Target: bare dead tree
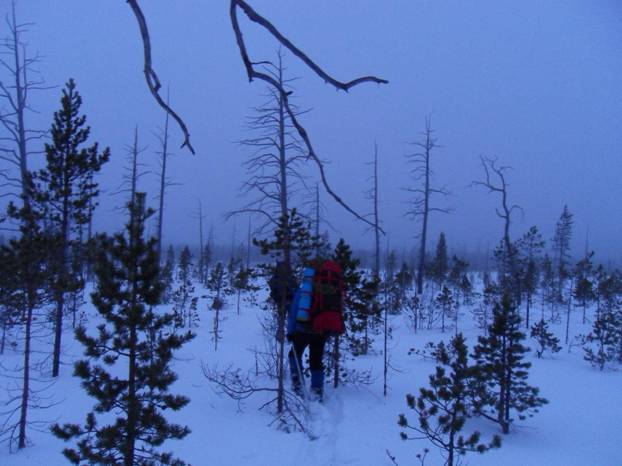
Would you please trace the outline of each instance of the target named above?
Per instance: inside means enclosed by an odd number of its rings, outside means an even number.
[[[127,155],[127,163],[121,184],[113,194],[128,194],[129,200],[123,202],[122,210],[127,209],[129,205],[133,205],[136,199],[138,182],[141,178],[150,172],[144,168],[147,166],[139,161],[140,155],[146,151],[147,147],[139,145],[139,134],[137,125],[134,130],[134,135],[132,145],[126,145],[125,148]]]
[[[166,111],[164,128],[155,136],[158,138],[160,145],[160,149],[157,153],[159,156],[159,170],[158,174],[159,182],[158,208],[157,227],[157,234],[158,244],[157,249],[158,263],[161,259],[163,231],[163,216],[164,212],[165,196],[167,188],[171,187],[175,184],[167,175],[167,166],[168,158],[172,155],[169,151],[168,147],[169,139],[169,113]],[[167,94],[167,103],[169,102],[169,98]]]
[[[26,44],[22,40],[22,35],[27,32],[32,23],[18,23],[16,17],[16,1],[12,0],[11,5],[11,13],[5,19],[9,34],[0,44],[0,66],[9,74],[6,80],[0,79],[0,98],[7,105],[0,107],[0,126],[4,128],[5,135],[0,135],[0,159],[7,164],[8,168],[0,170],[0,187],[7,190],[0,197],[14,197],[21,198],[25,204],[29,204],[30,200],[26,184],[28,173],[28,160],[30,156],[43,153],[43,151],[29,149],[29,144],[45,137],[46,131],[27,129],[26,113],[33,110],[29,103],[29,99],[32,92],[50,89],[39,76],[35,67],[41,58],[37,53],[32,57],[28,56]],[[18,175],[14,172],[16,168]]]
[[[248,127],[256,133],[256,137],[243,140],[242,144],[253,149],[252,155],[244,164],[250,177],[243,186],[243,192],[257,196],[241,212],[258,214],[265,219],[259,230],[276,230],[281,219],[289,215],[290,201],[299,188],[297,184],[304,183],[298,167],[306,158],[300,150],[300,144],[292,130],[292,125],[287,116],[283,96],[269,87],[266,103],[254,109],[256,114],[248,120]],[[284,329],[287,304],[284,299],[282,303],[277,303],[277,323],[276,334],[279,351],[277,357],[278,386],[277,409],[280,414],[284,408],[284,374],[285,334]],[[267,71],[282,87],[289,86],[292,80],[285,78],[282,52],[278,51],[276,64],[268,63],[264,65]],[[291,275],[292,266],[291,261],[290,240],[286,233],[283,243],[282,258],[287,271],[287,276]]]
[[[246,262],[246,269],[250,271],[251,251],[252,238],[251,231],[251,217],[249,216],[248,220],[247,241]]]
[[[257,378],[248,373],[244,373],[238,368],[229,367],[223,371],[219,371],[202,363],[202,370],[204,375],[214,388],[217,394],[227,396],[237,402],[240,412],[244,409],[246,400],[255,395],[263,393],[275,395],[258,408],[262,410],[274,404],[279,398],[280,394],[278,388],[264,387],[258,384]],[[309,411],[307,405],[295,394],[285,390],[282,395],[283,401],[283,408],[279,410],[273,423],[278,423],[278,427],[286,431],[296,429],[302,432],[312,440],[318,438],[309,428]]]
[[[204,284],[208,283],[207,282],[207,267],[205,255],[204,234],[204,222],[205,216],[203,212],[201,200],[199,198],[197,212],[190,217],[198,221],[199,241],[199,250],[198,271],[199,281]]]
[[[266,103],[252,109],[254,114],[247,119],[246,127],[254,135],[239,142],[241,146],[250,148],[252,152],[244,164],[249,178],[242,184],[242,195],[254,197],[244,207],[228,214],[227,218],[240,214],[248,214],[260,216],[264,220],[257,231],[261,232],[278,227],[280,217],[288,214],[291,206],[292,199],[299,194],[302,188],[306,188],[305,181],[301,173],[301,167],[307,159],[285,107],[284,98],[272,88],[267,88]],[[295,79],[285,77],[286,69],[283,62],[283,54],[279,49],[276,64],[265,63],[266,73],[273,75],[276,81],[285,88],[290,89],[291,84]],[[297,115],[303,112],[291,105]]]
[[[420,241],[419,250],[417,280],[417,294],[421,295],[423,291],[423,283],[427,236],[430,214],[435,213],[449,213],[451,209],[434,206],[432,199],[436,196],[448,197],[449,191],[444,187],[437,188],[433,185],[432,154],[433,150],[438,147],[437,140],[433,135],[434,131],[431,126],[431,116],[428,115],[425,120],[425,129],[423,133],[423,140],[412,143],[417,152],[406,155],[407,160],[413,167],[410,172],[411,178],[417,185],[416,187],[406,187],[406,191],[415,195],[411,201],[412,207],[407,211],[407,215],[415,219],[421,218],[421,231],[418,236]]]
[[[378,146],[376,142],[374,142],[374,159],[370,163],[373,167],[373,174],[371,178],[372,186],[365,194],[367,199],[372,201],[373,205],[373,211],[371,215],[372,219],[372,224],[370,228],[374,233],[374,262],[372,272],[373,277],[379,282],[380,280],[380,235],[383,233],[379,216],[379,189],[378,166]]]
[[[326,257],[331,251],[323,250],[328,244],[328,230],[337,231],[326,217],[326,207],[321,199],[319,183],[316,183],[314,188],[308,190],[308,194],[301,204],[307,211],[306,217],[309,218],[311,230],[315,239],[315,251],[316,257]],[[322,234],[322,224],[328,228]]]
[[[497,158],[479,157],[485,174],[483,181],[473,181],[472,186],[480,186],[486,189],[490,193],[498,193],[501,197],[501,209],[495,208],[496,215],[503,220],[503,237],[502,241],[507,257],[507,270],[501,270],[505,276],[515,277],[516,265],[516,249],[513,244],[510,237],[510,230],[512,213],[517,210],[522,210],[517,204],[510,204],[508,200],[508,189],[509,185],[506,178],[506,173],[512,169],[508,166],[497,166]]]

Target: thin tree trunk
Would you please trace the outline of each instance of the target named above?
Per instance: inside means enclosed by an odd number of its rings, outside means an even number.
[[[339,352],[340,339],[339,335],[336,335],[334,340],[333,353],[334,377],[333,384],[334,388],[338,387],[340,379],[340,350]]]
[[[137,424],[138,422],[138,405],[136,383],[136,372],[137,366],[136,355],[138,340],[136,327],[136,323],[131,323],[130,330],[128,372],[128,392],[127,431],[127,435],[125,447],[124,462],[124,466],[134,466],[134,462]],[[130,249],[133,249],[138,240],[138,226],[142,219],[140,218],[143,214],[142,209],[142,202],[139,203],[136,197],[135,186],[135,179],[133,179],[133,193],[130,208]],[[138,264],[135,259],[131,266],[129,277],[131,285],[131,300],[130,315],[135,313],[137,302],[137,290]],[[137,142],[135,139],[135,147],[137,147]]]
[[[388,325],[388,306],[385,306],[384,313],[384,334],[383,357],[384,362],[383,373],[383,394],[385,398],[387,395],[387,388],[388,382],[387,384],[388,374],[388,334],[389,330]]]
[[[23,381],[21,407],[20,412],[19,431],[18,448],[21,449],[26,447],[26,435],[27,417],[30,389],[30,364],[31,342],[31,329],[33,314],[33,305],[29,303],[26,315],[25,324],[26,324],[25,333],[24,361],[23,374]]]
[[[5,344],[6,338],[6,334],[8,323],[8,318],[5,317],[3,320],[2,331],[2,338],[0,342],[0,355],[4,354]]]
[[[160,264],[162,245],[163,216],[164,208],[164,201],[166,185],[166,168],[168,153],[168,139],[169,115],[166,111],[164,133],[162,140],[162,146],[160,182],[158,226],[157,237],[158,238],[157,245],[157,250],[158,264]],[[167,95],[167,105],[169,99]]]
[[[59,283],[56,284],[55,297],[56,304],[55,327],[55,335],[53,353],[53,358],[52,377],[58,377],[60,369],[60,364],[61,342],[63,326],[63,319],[65,299],[65,294],[68,274],[67,267],[67,253],[69,230],[69,201],[66,196],[63,201],[62,222],[60,235],[60,253],[58,265]],[[69,180],[65,179],[65,192],[68,192],[68,188]],[[68,158],[68,153],[64,155]]]
[[[374,201],[374,234],[375,244],[374,267],[373,274],[375,279],[378,280],[380,271],[380,231],[379,220],[378,197],[378,148],[375,142],[374,161],[374,193],[373,197]]]
[[[285,264],[286,276],[282,278],[288,281],[292,273],[291,254],[291,241],[289,227],[288,192],[287,175],[287,166],[285,132],[285,105],[282,94],[279,94],[278,133],[279,164],[280,182],[280,198],[281,216],[286,222],[286,228],[283,249],[283,260]],[[285,372],[284,368],[285,354],[285,326],[287,311],[286,293],[284,293],[279,304],[277,336],[279,350],[277,363],[278,367],[277,410],[279,414],[283,412],[284,408],[284,382]],[[279,75],[279,84],[283,85],[283,70],[280,54],[278,71]],[[287,283],[285,283],[283,288],[287,288]]]
[[[430,184],[430,136],[429,125],[426,133],[425,167],[424,201],[422,216],[423,218],[422,223],[421,238],[420,243],[419,260],[417,278],[417,294],[421,295],[423,291],[423,281],[425,257],[429,210]]]
[[[568,297],[567,315],[566,324],[565,339],[565,343],[567,346],[569,340],[569,336],[570,320],[572,304],[572,294],[570,293]]]

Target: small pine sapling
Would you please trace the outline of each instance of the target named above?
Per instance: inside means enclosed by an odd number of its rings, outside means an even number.
[[[164,286],[164,290],[163,294],[162,299],[163,304],[167,304],[171,302],[173,290],[173,274],[175,267],[175,253],[172,245],[170,245],[167,251],[166,259],[164,265],[161,269],[160,275]]]
[[[407,417],[402,413],[399,417],[398,424],[403,428],[415,432],[417,436],[411,437],[405,432],[401,432],[401,438],[405,440],[426,438],[446,455],[445,465],[450,466],[457,464],[459,457],[469,452],[483,453],[492,448],[498,448],[501,444],[500,436],[495,435],[490,443],[480,442],[481,434],[477,431],[465,436],[461,433],[469,416],[469,380],[473,371],[468,363],[468,350],[463,336],[460,332],[450,342],[448,347],[442,342],[436,348],[437,365],[435,373],[429,376],[430,388],[421,387],[419,396],[408,394],[406,398],[408,407],[418,415],[418,426],[409,424]]]
[[[474,369],[471,390],[475,410],[484,417],[500,424],[504,434],[509,433],[509,428],[514,419],[511,414],[517,413],[520,420],[538,411],[539,407],[549,401],[539,396],[539,389],[527,384],[528,373],[531,363],[523,361],[528,348],[522,344],[525,336],[520,330],[520,315],[507,292],[503,297],[501,303],[497,303],[493,311],[493,321],[488,330],[488,335],[479,337],[473,356],[477,363]]]
[[[181,252],[178,267],[177,280],[178,286],[171,297],[174,304],[173,309],[175,317],[175,324],[178,328],[186,326],[190,328],[198,322],[199,318],[197,312],[197,299],[194,295],[195,289],[192,279],[191,273],[192,265],[192,257],[189,248],[186,246]]]
[[[434,298],[434,307],[436,308],[441,319],[441,330],[444,334],[446,326],[446,319],[453,318],[454,320],[456,331],[457,329],[457,325],[458,309],[456,308],[456,304],[450,289],[447,286],[443,285],[440,293]]]
[[[541,359],[544,353],[544,352],[548,350],[552,353],[556,353],[560,351],[559,340],[552,332],[549,332],[548,325],[543,318],[539,322],[531,327],[531,337],[535,339],[538,345],[538,349],[536,349],[536,356]]]
[[[607,310],[599,313],[593,325],[592,331],[584,337],[583,341],[584,359],[589,362],[592,366],[597,367],[602,371],[608,363],[614,361],[619,350],[620,339],[622,334],[622,315],[619,310]]]

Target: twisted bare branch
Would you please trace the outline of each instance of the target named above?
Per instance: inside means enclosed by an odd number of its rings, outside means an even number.
[[[177,113],[167,104],[159,93],[161,84],[157,74],[152,67],[152,63],[151,44],[149,32],[146,20],[137,0],[126,0],[135,14],[138,23],[143,44],[144,54],[144,72],[147,85],[152,95],[160,106],[177,122],[184,135],[184,141],[181,147],[188,147],[192,154],[196,153],[190,141],[190,135],[187,127],[185,123]]]

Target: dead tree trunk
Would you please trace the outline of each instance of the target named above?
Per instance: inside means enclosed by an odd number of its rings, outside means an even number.
[[[501,286],[513,288],[509,291],[516,301],[520,303],[519,288],[515,286],[517,266],[516,265],[516,249],[512,243],[510,236],[511,216],[514,210],[521,208],[516,205],[510,205],[508,199],[508,184],[506,178],[506,172],[512,168],[508,166],[496,166],[496,159],[482,157],[481,162],[485,175],[484,181],[477,181],[472,183],[472,185],[484,187],[490,193],[498,193],[501,197],[501,210],[495,209],[496,215],[503,220],[503,234],[502,243],[505,250],[501,273],[503,279]],[[492,179],[492,176],[496,176],[497,180],[496,184]]]
[[[29,173],[28,168],[28,160],[30,155],[43,153],[39,151],[32,151],[28,149],[29,143],[43,138],[47,132],[36,130],[28,130],[26,124],[26,111],[32,109],[28,101],[29,97],[33,91],[50,89],[40,80],[31,80],[30,75],[35,73],[34,66],[40,61],[38,54],[31,58],[27,57],[27,45],[21,41],[21,35],[27,31],[28,24],[18,24],[16,17],[16,2],[12,0],[10,15],[5,19],[9,29],[9,37],[0,47],[5,50],[6,59],[0,56],[0,64],[9,73],[9,81],[0,81],[0,99],[4,100],[9,111],[0,113],[0,123],[6,131],[7,136],[0,138],[0,160],[7,162],[8,166],[17,170],[18,177],[11,173],[10,169],[0,171],[0,186],[8,190],[8,194],[20,198],[25,206],[30,206],[30,195],[27,185]]]
[[[166,172],[168,156],[170,155],[168,151],[169,132],[169,114],[165,113],[165,125],[162,134],[159,138],[161,146],[160,159],[160,166],[159,181],[160,181],[158,201],[159,206],[158,209],[157,234],[157,251],[158,263],[160,263],[162,250],[163,226],[163,218],[166,188],[170,186],[170,182],[167,178]]]
[[[433,131],[431,127],[431,117],[427,116],[425,122],[425,128],[422,141],[412,143],[417,149],[416,153],[406,155],[407,160],[413,167],[410,172],[412,180],[417,183],[417,187],[407,187],[406,191],[413,193],[412,208],[406,213],[413,219],[421,218],[421,223],[417,278],[417,294],[422,295],[423,287],[425,267],[426,245],[430,214],[434,212],[449,213],[450,209],[432,206],[432,197],[436,195],[447,196],[450,192],[445,188],[433,188],[431,162],[433,149],[437,147],[436,140],[433,136]]]

